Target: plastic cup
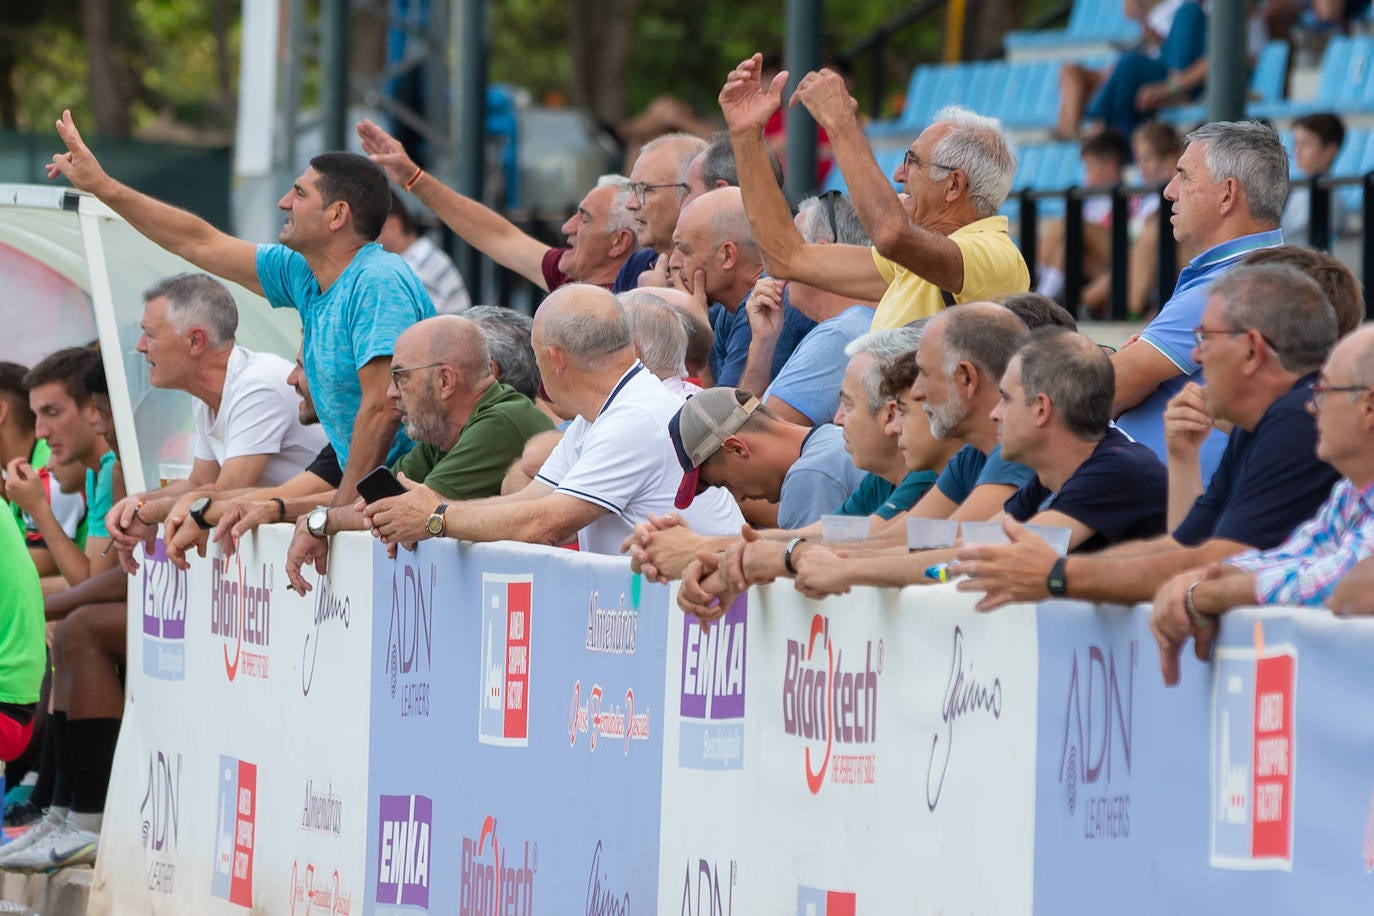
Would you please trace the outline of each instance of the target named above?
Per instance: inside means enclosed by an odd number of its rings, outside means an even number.
[[[964,546],[979,544],[1001,545],[1009,543],[1009,539],[1003,529],[1000,521],[983,522],[966,521],[962,523],[962,540]]]
[[[825,542],[838,543],[861,541],[868,539],[870,531],[870,519],[866,516],[854,516],[829,514],[821,517],[822,537]]]
[[[170,482],[188,480],[192,468],[191,464],[162,462],[158,464],[160,482],[163,487],[167,486]]]
[[[907,518],[907,538],[909,550],[918,550],[953,547],[955,543],[959,524],[956,520],[917,518]]]
[[[1061,527],[1031,524],[1026,524],[1024,529],[1037,535],[1049,543],[1061,557],[1066,556],[1070,546],[1071,534],[1070,529]]]

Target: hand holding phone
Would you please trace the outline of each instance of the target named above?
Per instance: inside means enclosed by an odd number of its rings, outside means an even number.
[[[359,495],[369,504],[381,499],[402,495],[408,491],[385,466],[378,466],[358,481],[356,488]]]

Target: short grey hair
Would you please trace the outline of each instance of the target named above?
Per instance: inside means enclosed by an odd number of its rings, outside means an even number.
[[[677,148],[678,155],[675,174],[677,182],[683,182],[692,160],[706,148],[708,142],[695,135],[683,132],[675,132],[660,136],[642,146],[638,156],[650,153],[663,146],[673,146]],[[681,187],[674,189],[680,202],[686,195],[686,190]]]
[[[687,350],[687,335],[683,316],[668,303],[648,290],[634,289],[616,295],[626,315],[631,337],[641,360],[653,375],[661,379],[679,378],[686,375],[685,359]]]
[[[461,316],[476,324],[482,332],[491,360],[496,365],[499,380],[532,400],[536,397],[540,382],[540,377],[531,341],[532,319],[509,308],[479,304],[464,311]]]
[[[1233,177],[1245,191],[1251,218],[1277,227],[1280,223],[1289,188],[1289,163],[1287,154],[1275,130],[1258,120],[1206,123],[1185,136],[1185,143],[1203,146],[1203,158],[1213,182],[1219,183]]]
[[[614,308],[604,313],[574,309],[548,310],[540,316],[542,344],[546,347],[557,347],[579,362],[584,362],[631,347],[633,343],[624,309],[614,296],[598,287],[591,287],[594,291],[610,300]]]
[[[188,272],[164,278],[145,290],[143,297],[145,302],[164,297],[168,300],[166,315],[168,321],[178,333],[184,333],[195,327],[202,327],[206,332],[210,346],[217,350],[233,345],[238,323],[237,306],[229,290],[220,282],[207,274]]]
[[[981,217],[992,216],[1000,209],[1010,191],[1017,168],[1017,155],[999,119],[980,115],[960,106],[952,105],[938,110],[931,124],[944,123],[951,125],[951,129],[934,145],[931,161],[962,170],[967,177],[969,198],[975,212]],[[949,174],[947,170],[931,165],[932,178],[940,179]]]
[[[1293,267],[1279,263],[1254,266],[1239,266],[1225,273],[1208,288],[1208,296],[1221,298],[1223,319],[1233,328],[1258,330],[1271,343],[1284,370],[1299,376],[1316,371],[1321,367],[1336,342],[1338,334],[1335,310],[1315,280]]]
[[[720,181],[730,186],[739,186],[738,168],[728,131],[721,131],[712,135],[703,151],[696,156],[702,160],[701,173],[704,184],[708,190],[714,187],[716,182]],[[770,169],[779,187],[783,186],[784,176],[780,161],[775,153],[769,148],[768,153]]]
[[[861,354],[868,354],[874,357],[873,363],[865,369],[862,379],[870,414],[876,414],[890,399],[882,394],[883,375],[888,367],[899,359],[918,350],[927,319],[920,319],[906,326],[870,332],[852,340],[844,349],[844,355],[850,359]]]
[[[1081,440],[1100,441],[1106,434],[1111,420],[1115,385],[1114,367],[1106,353],[1087,337],[1059,326],[1047,325],[1032,331],[1014,355],[1021,360],[1020,379],[1025,404],[1029,405],[1041,394],[1045,394],[1069,433]]]
[[[632,193],[630,179],[618,174],[605,174],[598,177],[595,188],[610,187],[616,188],[616,193],[613,197],[607,214],[606,229],[608,234],[626,230],[633,232],[635,228],[633,214],[626,208]]]
[[[829,197],[830,204],[818,197],[811,197],[802,201],[798,209],[798,229],[804,241],[808,243],[825,242],[870,247],[871,241],[859,218],[851,201],[843,195],[835,194]],[[834,231],[832,232],[829,212],[833,203]]]
[[[941,345],[943,360],[942,369],[947,378],[952,378],[960,362],[968,361],[994,385],[999,384],[1009,361],[1022,342],[1028,330],[1020,318],[1004,307],[987,303],[967,303],[940,313],[939,317],[945,322]]]

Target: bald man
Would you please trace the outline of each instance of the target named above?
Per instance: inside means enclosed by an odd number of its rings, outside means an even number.
[[[545,388],[553,403],[576,416],[533,482],[514,494],[453,505],[427,486],[414,486],[404,495],[371,503],[364,511],[376,532],[389,544],[409,544],[429,536],[446,536],[472,541],[514,540],[558,545],[577,538],[581,550],[612,555],[637,523],[671,511],[682,474],[668,434],[668,423],[683,403],[638,361],[623,310],[612,294],[595,286],[567,285],[545,299],[535,315],[532,340]],[[689,520],[695,530],[720,534],[739,530],[743,518],[730,496],[718,487],[703,494],[694,502]]]
[[[403,479],[421,483],[446,499],[476,499],[497,494],[506,468],[519,456],[528,438],[552,428],[552,423],[529,399],[492,376],[490,355],[480,327],[463,317],[447,315],[424,320],[403,332],[396,343],[388,392],[415,447],[396,461],[391,469]],[[305,557],[323,557],[327,549],[326,535],[341,530],[360,530],[368,526],[354,507],[319,507],[299,519],[286,566],[294,582]]]

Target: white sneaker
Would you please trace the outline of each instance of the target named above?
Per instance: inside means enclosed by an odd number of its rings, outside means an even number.
[[[44,839],[58,827],[65,823],[65,817],[61,815],[48,811],[43,818],[14,840],[0,848],[0,869],[7,868],[10,858],[30,848]]]
[[[64,821],[44,837],[30,847],[0,861],[0,868],[25,871],[48,871],[72,865],[94,863],[100,836],[96,833],[82,829]]]

